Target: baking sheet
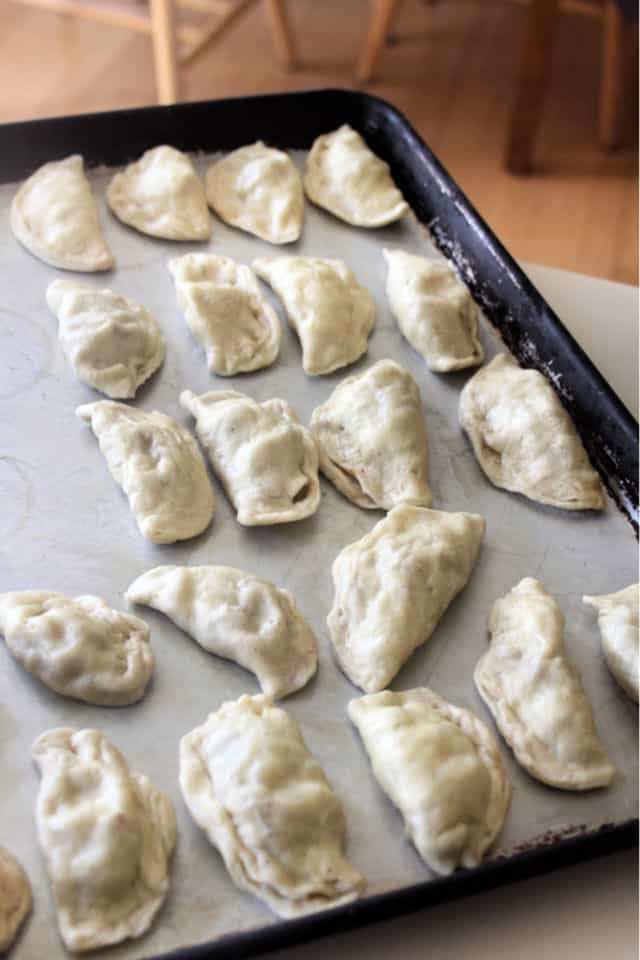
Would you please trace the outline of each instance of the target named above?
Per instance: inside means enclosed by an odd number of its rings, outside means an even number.
[[[413,217],[379,231],[356,231],[307,203],[303,240],[280,250],[215,221],[209,244],[173,244],[141,236],[116,221],[106,210],[104,194],[111,171],[90,173],[100,201],[106,236],[118,262],[113,274],[76,276],[95,286],[108,286],[143,303],[157,317],[169,344],[165,365],[138,393],[135,405],[168,413],[192,428],[192,421],[177,403],[180,390],[238,389],[260,400],[279,395],[289,400],[305,423],[343,377],[389,356],[410,370],[421,388],[429,438],[431,483],[436,509],[479,511],[487,520],[487,535],[471,582],[445,615],[428,644],[416,652],[391,684],[397,690],[425,684],[492,724],[473,686],[472,670],[487,644],[486,623],[491,604],[525,576],[537,576],[558,600],[566,617],[566,644],[593,704],[599,729],[619,775],[611,788],[582,795],[548,789],[527,776],[500,744],[514,792],[508,818],[490,857],[508,856],[543,839],[629,819],[637,814],[637,709],[617,688],[602,659],[594,612],[581,604],[582,593],[608,593],[638,579],[636,545],[630,525],[610,500],[603,515],[564,513],[497,490],[484,478],[457,423],[457,396],[471,372],[433,375],[399,333],[385,300],[383,246],[394,246],[437,257],[424,229]],[[368,895],[399,889],[434,878],[404,836],[401,819],[374,780],[357,735],[345,716],[347,700],[360,694],[335,666],[324,621],[332,603],[331,564],[341,549],[370,530],[383,513],[359,510],[322,479],[322,503],[315,517],[271,528],[241,528],[216,481],[217,511],[211,527],[200,537],[171,546],[155,546],[142,539],[122,492],[110,476],[92,432],[73,415],[77,406],[102,396],[76,381],[57,342],[57,323],[45,307],[45,286],[60,273],[27,254],[10,235],[8,210],[16,185],[0,186],[0,462],[0,590],[48,588],[72,595],[95,593],[117,608],[126,609],[123,593],[134,578],[154,565],[219,563],[242,567],[293,591],[319,642],[319,673],[304,690],[284,701],[344,804],[348,825],[348,857],[368,879]],[[260,691],[252,674],[204,652],[160,614],[142,607],[135,609],[150,624],[157,669],[145,699],[135,706],[117,709],[93,707],[55,696],[20,668],[0,643],[0,839],[26,866],[34,889],[34,910],[12,956],[65,957],[32,822],[38,776],[30,758],[30,743],[44,730],[54,726],[99,727],[124,752],[132,768],[146,773],[171,796],[178,818],[178,843],[172,866],[170,894],[149,935],[108,951],[114,957],[141,957],[281,922],[257,899],[234,888],[219,857],[189,817],[178,788],[178,740],[225,700]],[[249,263],[256,256],[295,253],[343,258],[376,299],[377,323],[366,355],[358,364],[327,377],[309,378],[302,371],[299,346],[276,298],[265,288],[281,317],[284,335],[279,360],[266,371],[224,379],[209,375],[202,352],[179,312],[166,262],[170,257],[205,249]],[[489,324],[483,321],[481,335],[488,359],[503,347]],[[212,158],[197,159],[201,172]]]

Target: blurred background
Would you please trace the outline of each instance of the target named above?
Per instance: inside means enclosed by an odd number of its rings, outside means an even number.
[[[405,114],[516,258],[634,284],[638,284],[638,37],[636,0],[326,0],[0,0],[0,122],[170,102],[327,86],[358,87],[389,100]]]

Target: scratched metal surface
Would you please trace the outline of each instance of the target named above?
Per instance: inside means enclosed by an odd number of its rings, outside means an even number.
[[[438,256],[415,219],[374,232],[353,230],[307,204],[303,240],[281,252],[342,257],[377,299],[377,323],[367,355],[353,368],[328,377],[307,378],[301,369],[299,344],[270,292],[283,321],[283,344],[278,362],[268,370],[224,380],[208,375],[203,355],[178,310],[166,259],[203,248],[246,262],[277,249],[217,222],[209,245],[163,243],[132,232],[109,215],[104,203],[107,172],[92,174],[108,239],[118,261],[113,274],[79,277],[92,285],[107,285],[144,303],[157,317],[169,344],[165,365],[139,393],[135,405],[163,411],[191,424],[176,400],[181,389],[239,388],[259,400],[274,396],[287,397],[305,422],[342,377],[383,357],[392,357],[409,369],[420,385],[429,435],[431,484],[437,509],[478,511],[487,518],[487,536],[472,580],[442,620],[428,644],[415,653],[391,686],[398,690],[426,683],[456,704],[474,709],[489,724],[490,718],[473,687],[472,671],[487,642],[486,625],[490,605],[524,576],[538,576],[559,602],[567,620],[566,645],[592,700],[600,732],[619,774],[611,789],[578,795],[545,788],[521,772],[503,743],[502,752],[514,790],[507,822],[490,856],[507,855],[540,838],[625,820],[637,814],[637,710],[612,681],[601,656],[594,616],[580,601],[581,594],[611,592],[637,579],[636,545],[630,526],[610,502],[602,515],[563,513],[496,490],[484,479],[457,424],[457,396],[469,373],[435,376],[400,336],[384,298],[383,246],[390,245]],[[317,636],[320,662],[317,676],[303,691],[283,703],[300,724],[309,747],[320,760],[344,805],[349,826],[347,855],[367,877],[369,894],[395,890],[432,877],[404,836],[400,817],[375,784],[358,738],[344,714],[347,701],[358,693],[335,666],[324,622],[332,600],[330,565],[341,548],[369,531],[383,514],[359,510],[324,481],[321,506],[314,517],[299,523],[252,530],[240,527],[217,482],[217,516],[201,537],[173,546],[155,546],[142,539],[122,493],[110,476],[91,431],[73,416],[78,405],[101,397],[75,380],[57,342],[56,323],[44,304],[45,287],[61,273],[29,256],[10,235],[8,212],[15,186],[0,186],[0,505],[0,590],[48,588],[72,595],[94,593],[123,609],[126,586],[140,573],[160,563],[222,563],[249,569],[292,591]],[[31,814],[39,781],[28,752],[35,737],[51,726],[99,727],[123,750],[132,768],[145,772],[172,797],[177,812],[179,833],[169,897],[148,936],[109,951],[111,956],[135,958],[279,922],[257,899],[234,889],[218,856],[188,816],[177,785],[179,738],[225,700],[259,690],[252,675],[205,652],[158,613],[138,608],[151,627],[157,672],[142,703],[122,709],[95,708],[58,697],[25,674],[0,642],[0,838],[26,865],[34,890],[34,910],[13,955],[18,960],[64,957]],[[502,347],[486,321],[480,333],[489,357]]]

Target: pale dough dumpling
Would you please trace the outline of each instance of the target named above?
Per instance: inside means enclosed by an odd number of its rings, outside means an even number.
[[[304,186],[307,197],[317,205],[329,211],[337,217],[355,226],[372,228],[384,226],[403,217],[409,209],[402,195],[393,182],[388,164],[371,151],[360,134],[346,124],[331,133],[320,136],[314,142],[307,158]]]
[[[131,300],[108,289],[98,289],[73,280],[57,279],[48,286],[46,296],[48,307],[59,320],[58,334],[64,352],[77,378],[114,399],[133,398],[138,388],[161,366],[165,356],[165,343],[156,320],[145,308]]]
[[[26,873],[18,861],[4,848],[0,846],[0,954],[9,950],[17,935],[18,931],[30,908],[32,902],[31,887]]]
[[[180,788],[192,817],[220,853],[234,884],[262,899],[281,917],[291,918],[347,903],[358,897],[365,885],[364,879],[342,856],[346,830],[344,812],[321,767],[309,752],[294,720],[262,694],[225,703],[202,724],[183,737],[180,744]]]
[[[91,426],[113,477],[126,494],[142,535],[155,543],[170,543],[196,536],[208,526],[214,514],[214,495],[202,456],[194,439],[185,428],[169,417],[157,411],[148,412],[112,401],[99,401],[78,407],[75,414]]]
[[[468,289],[456,275],[449,263],[411,254],[401,250],[384,250],[383,252],[388,266],[386,290],[389,304],[402,332],[411,345],[422,355],[430,369],[436,372],[454,371],[480,364],[485,356],[478,337],[478,309]]]
[[[254,261],[252,265],[256,273],[271,286],[283,302],[289,322],[299,337],[302,349],[303,370],[310,375],[326,374],[352,363],[361,357],[367,350],[367,341],[375,322],[375,304],[369,292],[357,282],[352,272],[342,261],[312,257],[264,257]]]
[[[120,706],[133,703],[142,698],[153,671],[154,661],[149,640],[149,627],[138,617],[112,609],[100,598],[88,595],[70,599],[54,591],[28,590],[0,594],[0,629],[10,651],[19,663],[51,689],[64,696],[102,706]]]
[[[92,950],[141,936],[149,929],[169,890],[169,861],[176,842],[175,812],[167,796],[142,774],[130,771],[124,757],[99,730],[59,728],[44,732],[33,744],[32,755],[42,775],[36,806],[37,837],[52,888],[61,936],[68,951],[77,952]]]
[[[495,739],[485,725],[470,711],[455,706],[425,687],[400,692],[384,691],[349,701],[348,711],[362,738],[376,779],[402,815],[408,835],[426,864],[437,874],[451,874],[458,866],[477,867],[501,829],[509,806],[511,789]]]
[[[447,607],[467,583],[476,560],[485,527],[485,520],[477,514],[443,512],[403,505],[394,508],[364,537],[344,548],[333,564],[334,602],[326,622],[339,664],[352,683],[371,693],[385,689],[415,649],[427,641]]]
[[[302,227],[304,198],[301,177],[288,154],[259,142],[235,150],[208,168],[205,179],[206,196],[209,204],[223,221],[273,244],[292,243],[299,238]]]
[[[495,602],[489,618],[491,637],[490,647],[477,664],[474,676],[477,689],[490,710],[501,733],[513,750],[517,760],[532,776],[549,785],[568,790],[585,790],[608,785],[613,779],[615,773],[596,731],[590,705],[577,672],[566,656],[563,641],[564,618],[557,604],[539,581],[526,577],[504,597]]]
[[[268,366],[274,361],[279,351],[281,334],[279,317],[262,295],[257,279],[250,268],[227,257],[195,253],[169,261],[169,269],[174,279],[179,304],[185,315],[190,330],[205,350],[209,371],[222,376],[230,376],[240,372],[248,372]]]
[[[255,674],[264,693],[275,698],[281,698],[303,687],[315,672],[317,664],[316,642],[312,632],[298,610],[293,595],[269,582],[244,571],[225,566],[196,566],[192,567],[160,566],[148,571],[136,579],[127,590],[126,596],[132,602],[149,606],[164,613],[209,652],[233,661]]]
[[[511,355],[499,354],[467,382],[460,396],[459,409],[460,422],[470,439],[478,462],[492,483],[499,487],[525,496],[540,503],[568,510],[603,509],[604,500],[599,476],[591,466],[575,426],[547,379],[538,371],[521,369]]]
[[[10,223],[14,235],[27,250],[46,263],[58,268],[83,272],[110,270],[114,265],[114,259],[104,239],[100,225],[97,205],[88,180],[84,173],[82,156],[73,155],[63,160],[48,163],[39,168],[19,189],[12,202]]]
[[[322,472],[346,496],[360,507],[387,510],[402,503],[426,507],[431,505],[432,497],[428,482],[428,455],[426,431],[418,386],[410,374],[394,361],[381,360],[361,374],[354,375],[341,382],[324,404],[313,411],[310,426],[318,447]]]
[[[597,610],[602,646],[608,666],[615,679],[628,695],[638,702],[639,696],[639,661],[640,645],[639,622],[639,584],[633,584],[622,590],[608,595],[582,597],[583,602]]]
[[[107,201],[114,214],[124,223],[147,235],[170,240],[185,241],[203,241],[209,239],[211,232],[211,222],[204,189],[189,157],[171,146],[161,145],[145,152],[139,160],[131,164],[124,171],[114,175],[107,190]]]
[[[309,430],[300,423],[294,411],[284,399],[272,399],[259,403],[242,393],[231,391],[212,391],[198,396],[189,391],[182,391],[179,402],[196,419],[196,431],[209,456],[212,465],[236,511],[238,522],[243,525],[266,525],[296,521],[314,514],[320,503],[317,448]]]

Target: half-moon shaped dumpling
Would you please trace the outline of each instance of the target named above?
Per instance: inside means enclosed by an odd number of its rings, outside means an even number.
[[[88,595],[71,599],[52,591],[28,590],[0,594],[0,629],[10,651],[18,662],[51,689],[64,696],[101,706],[121,706],[133,703],[142,698],[153,671],[154,661],[149,640],[149,627],[138,617],[112,609],[100,598]]]
[[[113,477],[126,494],[142,535],[155,543],[170,543],[196,536],[208,526],[214,514],[214,495],[202,456],[194,439],[186,429],[171,418],[157,411],[148,412],[112,401],[99,401],[78,407],[75,414],[91,426]]]
[[[124,223],[147,235],[170,240],[185,241],[205,241],[211,235],[211,221],[203,185],[187,155],[170,146],[162,145],[146,151],[139,160],[131,164],[123,171],[114,175],[107,189],[107,201],[114,214]]]
[[[575,426],[547,379],[539,371],[522,369],[510,355],[499,354],[467,382],[460,396],[459,407],[460,423],[469,436],[478,462],[492,483],[501,488],[518,493],[540,503],[568,510],[590,509],[601,510],[604,502],[599,476],[591,466]]]
[[[640,645],[639,622],[639,584],[633,584],[622,590],[608,595],[583,597],[583,602],[598,610],[598,621],[603,651],[610,670],[616,680],[629,696],[638,702],[639,696],[639,661]]]
[[[265,901],[280,917],[291,918],[347,903],[358,897],[365,885],[364,879],[342,856],[346,830],[344,812],[324,773],[307,748],[294,720],[266,696],[245,697],[225,703],[202,724],[183,737],[180,744],[180,788],[192,817],[220,853],[234,884]]]
[[[302,228],[304,197],[300,175],[290,157],[282,151],[267,146],[261,141],[235,150],[210,166],[206,173],[205,184],[208,203],[223,221],[273,244],[292,243],[299,238]]]
[[[334,602],[327,623],[339,664],[352,683],[371,693],[385,689],[415,649],[426,642],[450,603],[466,584],[475,563],[485,528],[485,520],[477,514],[444,512],[404,505],[392,509],[368,534],[343,549],[333,564]]]
[[[384,226],[403,217],[409,209],[402,195],[393,182],[388,164],[371,151],[360,134],[345,124],[335,131],[316,138],[308,155],[303,183],[307,197],[317,205],[329,211],[337,217],[355,226],[372,228]]]
[[[342,261],[311,257],[293,257],[267,257],[256,259],[252,265],[255,272],[273,288],[283,302],[289,322],[298,335],[302,348],[303,370],[310,375],[326,374],[352,363],[361,357],[367,350],[367,341],[375,322],[375,304],[369,292],[357,282],[352,272]]]
[[[264,693],[275,698],[281,698],[303,687],[316,671],[317,661],[315,637],[299,612],[293,595],[254,575],[226,566],[196,566],[192,567],[160,566],[148,571],[136,579],[127,590],[126,596],[132,602],[149,606],[164,613],[179,627],[191,636],[208,652],[233,661],[255,674]]]
[[[180,404],[196,418],[196,431],[209,456],[212,465],[236,511],[238,522],[246,526],[275,524],[300,520],[316,512],[320,501],[317,449],[309,430],[301,424],[293,410],[284,399],[272,399],[260,403],[241,393],[233,391],[212,391],[199,396],[184,390],[180,396]]]
[[[98,289],[73,280],[57,279],[47,287],[46,297],[49,308],[59,321],[58,335],[64,352],[78,379],[114,399],[134,397],[137,390],[162,364],[165,354],[165,342],[155,318],[141,305],[108,289]]]
[[[426,687],[399,692],[384,691],[349,701],[348,711],[362,738],[375,776],[383,790],[402,814],[408,835],[425,863],[437,874],[451,874],[458,866],[477,867],[501,829],[509,806],[511,789],[495,738],[487,728],[471,711],[454,706]]]
[[[431,505],[432,497],[428,482],[428,456],[426,431],[418,387],[411,375],[395,362],[385,358],[362,373],[351,376],[339,384],[325,403],[313,412],[310,427],[318,447],[321,471],[343,494],[360,507],[389,510],[400,503],[426,507]]]
[[[19,189],[12,202],[10,222],[14,235],[24,247],[41,260],[55,267],[83,272],[110,270],[114,265],[114,259],[104,239],[100,225],[97,205],[88,180],[84,173],[82,156],[73,155],[63,160],[47,163],[34,172]]]
[[[0,954],[4,954],[10,948],[16,937],[19,929],[31,906],[32,901],[31,886],[26,873],[18,861],[4,848],[0,846]]]
[[[454,371],[481,364],[485,354],[478,338],[478,309],[468,289],[456,275],[449,263],[411,254],[401,250],[384,250],[383,252],[388,266],[386,292],[391,309],[403,334],[412,346],[422,355],[430,369],[436,372]]]
[[[563,643],[563,616],[557,604],[539,581],[526,577],[504,597],[494,602],[489,621],[491,640],[490,647],[477,664],[474,676],[477,689],[490,710],[500,731],[513,750],[517,760],[531,775],[546,784],[566,790],[584,790],[609,785],[615,773],[596,732],[590,705],[577,672],[566,656]]]
[[[194,253],[169,261],[169,269],[175,282],[178,301],[191,331],[205,349],[209,371],[222,376],[230,376],[240,372],[248,372],[268,366],[276,359],[280,345],[280,322],[275,311],[263,296],[257,280],[251,269],[227,257]]]
[[[123,755],[98,730],[59,728],[44,732],[33,744],[32,754],[42,776],[36,807],[37,835],[52,889],[61,936],[68,950],[75,952],[92,950],[141,936],[147,931],[167,895],[169,884],[169,860],[176,841],[175,813],[167,796],[142,774],[130,771]]]

